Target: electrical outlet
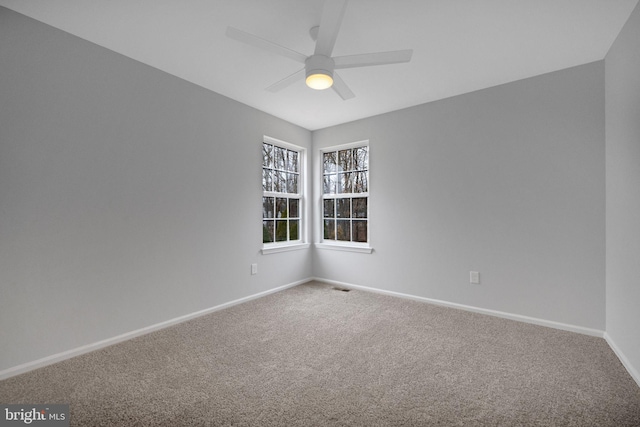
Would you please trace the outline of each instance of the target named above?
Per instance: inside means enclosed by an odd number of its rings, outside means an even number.
[[[258,267],[257,263],[253,263],[255,264],[251,264],[251,275],[256,275],[258,272]]]
[[[470,271],[470,283],[473,284],[479,284],[480,282],[480,273],[476,271]]]

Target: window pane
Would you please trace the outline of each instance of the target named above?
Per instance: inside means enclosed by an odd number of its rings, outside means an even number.
[[[367,208],[368,198],[352,198],[352,218],[367,218]]]
[[[263,167],[272,168],[273,168],[273,146],[269,144],[263,143]]]
[[[263,171],[263,191],[272,191],[273,175],[273,171],[269,169],[264,168]]]
[[[351,214],[351,204],[350,206],[351,199],[347,198],[342,198],[344,199],[338,199],[336,200],[337,208],[337,213],[336,217],[339,218],[349,218],[351,217],[350,212]]]
[[[366,147],[361,147],[354,149],[353,154],[353,169],[362,171],[363,170],[368,170],[368,147],[364,146]]]
[[[296,194],[298,194],[298,184],[299,174],[289,173],[287,175],[287,193]]]
[[[276,171],[275,173],[274,171],[273,191],[278,192],[286,193],[287,185],[286,177],[286,173],[284,172],[280,172]]]
[[[351,221],[349,220],[337,220],[337,239],[335,240],[346,241],[351,241],[350,228]]]
[[[353,181],[354,173],[340,173],[338,177],[339,186],[338,193],[344,194],[353,193]]]
[[[333,220],[324,220],[324,239],[329,240],[335,240],[335,221]]]
[[[295,151],[289,150],[288,153],[288,163],[287,170],[291,172],[299,172],[298,162],[299,154],[299,153]]]
[[[287,205],[288,199],[284,198],[276,198],[276,207],[275,205],[276,218],[287,218]]]
[[[333,199],[326,199],[328,200],[324,200],[324,204],[323,215],[324,218],[334,218],[335,216],[335,200]]]
[[[367,242],[367,220],[353,220],[353,242]]]
[[[342,150],[338,152],[338,171],[349,171],[353,169],[353,163],[352,159],[353,149],[348,149],[346,150]]]
[[[274,167],[279,170],[285,170],[286,168],[286,162],[287,156],[286,154],[287,150],[283,148],[276,146],[274,146]]]
[[[274,218],[274,198],[272,197],[263,197],[263,218]]]
[[[361,193],[368,192],[368,172],[353,172],[351,175],[352,181],[352,185],[351,192],[356,193]]]
[[[274,242],[274,221],[270,220],[268,221],[263,221],[263,243],[267,243]]]
[[[323,190],[324,194],[335,194],[336,192],[336,177],[335,173],[330,175],[324,175],[323,180]]]
[[[336,152],[332,152],[330,153],[323,153],[323,172],[324,174],[331,173],[336,171]]]
[[[299,218],[299,199],[289,199],[289,217],[292,218]]]
[[[280,242],[281,241],[286,241],[287,239],[287,221],[285,220],[276,220],[276,241]]]
[[[299,239],[298,230],[299,221],[297,220],[291,220],[289,223],[289,239],[292,240],[297,240]]]

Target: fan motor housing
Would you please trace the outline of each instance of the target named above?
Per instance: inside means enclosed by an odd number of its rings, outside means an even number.
[[[333,59],[329,57],[322,55],[317,54],[311,56],[306,59],[305,63],[306,77],[316,74],[323,74],[328,75],[333,79],[333,75],[335,64]]]

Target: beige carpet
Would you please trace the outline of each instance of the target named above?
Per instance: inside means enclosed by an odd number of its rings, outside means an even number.
[[[71,425],[106,426],[458,426],[640,426],[640,390],[603,339],[586,336],[357,290],[342,292],[322,283],[310,283],[218,312],[179,325],[0,382],[0,403],[71,403]]]

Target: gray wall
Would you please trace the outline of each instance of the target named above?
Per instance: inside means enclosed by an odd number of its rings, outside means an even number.
[[[636,381],[640,382],[640,280],[638,273],[640,262],[640,53],[640,5],[637,6],[606,57],[606,129],[607,221],[606,268],[607,274],[606,308],[607,333],[627,359],[628,366],[635,371]]]
[[[14,366],[310,277],[311,259],[310,250],[261,256],[261,171],[261,141],[264,134],[310,148],[310,132],[8,10],[0,7],[0,370]],[[250,263],[259,262],[259,275],[250,276]]]
[[[317,277],[601,330],[605,329],[605,178],[604,65],[602,61],[313,132],[314,153],[323,147],[366,139],[370,139],[370,229],[373,254],[349,253],[319,249],[314,251],[314,273]],[[481,285],[469,285],[469,270],[480,271]]]

